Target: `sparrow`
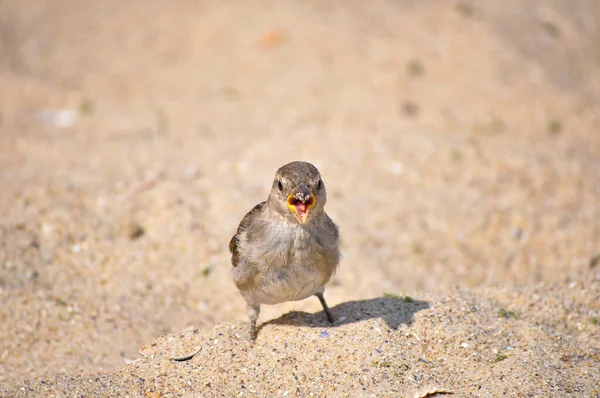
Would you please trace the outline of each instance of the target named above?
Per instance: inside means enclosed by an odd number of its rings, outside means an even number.
[[[302,300],[314,295],[320,300],[329,323],[333,323],[334,319],[323,295],[325,286],[337,269],[340,260],[339,237],[339,229],[324,210],[327,198],[325,185],[317,168],[308,162],[297,161],[286,164],[277,170],[268,199],[257,205],[244,216],[229,244],[232,266],[232,278],[247,304],[248,315],[250,319],[250,339],[253,343],[256,339],[256,324],[260,311],[261,304],[273,305],[284,302]]]

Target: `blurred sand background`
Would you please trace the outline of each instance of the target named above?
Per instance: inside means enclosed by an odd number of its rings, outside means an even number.
[[[316,164],[329,189],[328,213],[340,226],[344,246],[341,268],[325,292],[328,303],[350,318],[361,312],[347,303],[387,296],[387,311],[394,314],[394,296],[408,294],[422,304],[402,322],[410,333],[413,315],[415,332],[488,334],[490,345],[504,332],[497,322],[513,323],[514,333],[538,349],[539,358],[559,361],[535,368],[543,381],[566,377],[563,390],[529,386],[541,396],[598,396],[600,355],[600,3],[594,0],[496,1],[232,1],[0,0],[0,381],[5,395],[23,394],[21,380],[65,374],[112,372],[140,357],[138,350],[158,336],[193,326],[208,340],[219,323],[242,332],[237,348],[258,357],[267,344],[309,338],[296,317],[291,328],[263,328],[255,352],[244,345],[245,305],[231,281],[227,244],[243,214],[267,196],[276,168],[298,158]],[[513,354],[502,378],[493,376],[482,385],[498,381],[516,395],[537,376]],[[423,371],[461,396],[477,390],[441,362]],[[378,343],[369,339],[377,320],[359,319],[329,330],[362,336],[359,343],[347,336],[359,352]],[[130,386],[122,379],[132,368],[108,374],[109,386],[129,386],[129,394],[179,394],[171,384]],[[262,308],[260,324],[292,311],[319,312],[318,299]],[[316,396],[381,396],[392,390],[389,384],[357,390],[349,377],[341,390]],[[460,341],[426,348],[460,359],[465,348]],[[398,383],[397,397],[422,385],[419,378],[389,376]],[[471,326],[448,316],[480,304],[487,312],[470,315]],[[465,359],[466,375],[486,377],[490,369]],[[411,351],[402,331],[390,338],[398,352]],[[61,376],[68,396],[83,384],[75,378]],[[95,385],[81,389],[81,395],[119,396],[119,392],[101,393]],[[195,360],[203,380],[214,369]],[[198,385],[190,393],[216,394],[208,385]],[[28,395],[45,396],[32,381]],[[483,361],[491,364],[500,354],[489,351]],[[204,351],[203,360],[229,361]],[[451,322],[451,329],[437,329],[436,322]],[[516,381],[520,373],[530,371],[531,379]],[[577,369],[592,370],[580,382]],[[503,395],[492,384],[487,394]],[[291,345],[289,350],[307,351],[305,346]],[[318,322],[310,316],[299,314],[307,322]],[[224,397],[238,392],[224,389]]]

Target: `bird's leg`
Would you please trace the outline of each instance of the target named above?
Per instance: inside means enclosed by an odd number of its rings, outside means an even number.
[[[332,324],[334,323],[334,319],[331,313],[329,308],[326,303],[322,292],[314,294],[317,296],[321,303],[326,314],[326,316],[329,322]]]
[[[248,305],[248,313],[250,320],[250,338],[251,342],[255,341],[257,336],[256,331],[256,324],[260,311],[260,305]]]

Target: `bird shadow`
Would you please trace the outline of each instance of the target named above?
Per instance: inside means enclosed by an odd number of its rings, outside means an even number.
[[[271,325],[289,325],[315,327],[336,327],[359,322],[375,318],[380,318],[384,320],[389,328],[397,330],[400,325],[404,324],[409,325],[413,323],[415,313],[422,310],[430,308],[430,304],[428,302],[416,300],[407,296],[405,297],[385,297],[363,300],[344,302],[330,309],[334,319],[334,324],[328,322],[325,312],[321,311],[314,314],[296,311],[288,313],[278,318],[266,322],[259,326],[259,332],[264,326]]]

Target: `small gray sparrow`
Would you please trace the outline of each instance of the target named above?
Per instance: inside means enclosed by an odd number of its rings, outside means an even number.
[[[314,295],[319,298],[329,322],[333,323],[333,318],[323,296],[324,287],[334,273],[340,261],[339,236],[338,227],[325,212],[326,196],[325,185],[317,168],[308,162],[297,161],[285,165],[277,170],[268,199],[254,207],[241,221],[236,232],[229,244],[231,255],[233,279],[241,294],[246,301],[250,320],[250,338],[253,342],[256,338],[256,324],[261,304],[271,305],[288,301],[302,300]]]

